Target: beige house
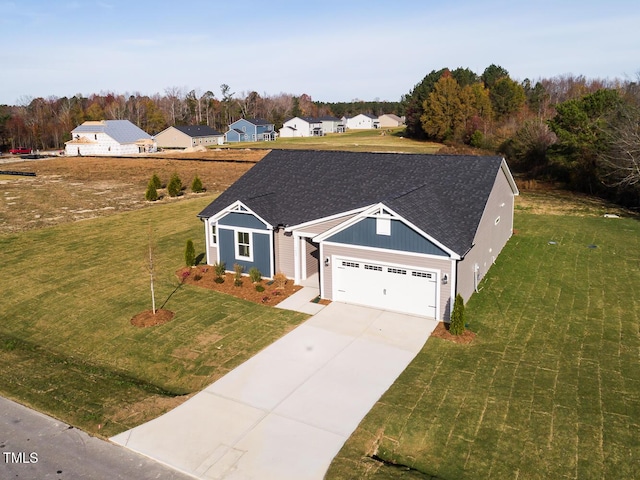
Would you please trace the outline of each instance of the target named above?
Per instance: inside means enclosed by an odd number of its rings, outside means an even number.
[[[195,125],[191,126],[171,126],[156,135],[155,138],[156,144],[161,148],[186,148],[198,146],[206,146],[222,145],[224,142],[224,135],[208,126],[204,125]]]
[[[382,114],[378,119],[380,128],[392,128],[401,126],[405,124],[404,118],[398,116],[394,114]]]

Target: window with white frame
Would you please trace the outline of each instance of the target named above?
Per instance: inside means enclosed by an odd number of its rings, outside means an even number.
[[[250,232],[238,231],[236,234],[236,258],[239,259],[252,260],[251,236]]]
[[[211,244],[213,245],[217,245],[217,228],[215,224],[212,224],[211,227]]]

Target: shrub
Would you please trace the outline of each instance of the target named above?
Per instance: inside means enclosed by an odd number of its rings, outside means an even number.
[[[222,284],[220,283],[224,283],[225,280],[224,277],[220,276],[214,279],[215,283]]]
[[[182,184],[181,180],[177,174],[178,173],[174,173],[171,178],[167,188],[168,192],[171,197],[175,197],[181,194],[182,188]]]
[[[287,281],[287,278],[285,274],[281,272],[279,272],[274,275],[274,283],[277,289],[284,289],[285,285]]]
[[[460,335],[464,333],[465,329],[465,319],[464,304],[462,296],[459,294],[457,294],[455,300],[454,305],[451,316],[449,331],[452,335]]]
[[[241,280],[242,278],[242,272],[244,272],[244,267],[238,263],[234,263],[233,266],[233,278],[236,280]]]
[[[160,179],[157,174],[154,173],[151,179],[151,181],[155,187],[157,189],[158,189],[162,188],[162,184]]]
[[[257,283],[261,281],[262,277],[261,278],[261,273],[256,267],[252,267],[249,271],[249,276],[251,280],[253,283]]]
[[[234,270],[234,285],[239,286],[243,285],[242,284],[242,274],[245,268],[241,265],[236,263],[233,268]]]
[[[195,263],[195,250],[193,242],[190,238],[186,243],[185,256],[185,260],[186,266],[190,267],[194,265]]]
[[[152,180],[148,183],[147,189],[145,195],[145,199],[148,201],[155,201],[158,199],[158,195],[157,190]]]
[[[191,189],[194,193],[199,193],[203,191],[203,186],[201,181],[197,175],[196,175],[192,182]]]
[[[202,279],[202,275],[198,273],[196,273],[193,278],[194,278],[195,281],[200,281]]]
[[[264,292],[265,288],[261,285],[259,284],[255,286],[255,290],[258,292]]]
[[[215,263],[213,266],[216,277],[216,282],[218,279],[222,279],[222,282],[217,282],[221,284],[224,280],[224,276],[226,271],[226,266],[224,262],[219,262],[221,263]]]

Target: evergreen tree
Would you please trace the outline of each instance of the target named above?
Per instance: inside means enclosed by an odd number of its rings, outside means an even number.
[[[145,195],[145,199],[148,201],[156,201],[158,198],[158,194],[154,183],[151,179],[148,184],[147,189]]]
[[[182,188],[182,184],[181,180],[177,174],[178,173],[174,173],[171,178],[167,188],[168,192],[171,197],[175,197],[181,194]]]
[[[194,193],[199,193],[203,191],[203,186],[201,181],[197,175],[196,175],[192,182],[191,189]]]
[[[158,175],[154,173],[151,180],[153,183],[156,189],[158,189],[162,188],[162,184],[160,179]]]
[[[190,267],[194,265],[195,263],[195,250],[193,242],[190,238],[186,243],[185,256],[185,260],[186,266]]]
[[[451,316],[450,322],[449,331],[452,335],[460,335],[464,333],[465,329],[465,321],[464,302],[462,296],[459,294],[457,294],[455,300],[453,310]]]

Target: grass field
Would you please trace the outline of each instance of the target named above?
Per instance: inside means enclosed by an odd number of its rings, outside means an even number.
[[[415,140],[403,137],[402,133],[405,127],[393,129],[367,130],[354,130],[339,134],[328,134],[322,137],[286,138],[279,138],[273,142],[245,142],[229,145],[230,148],[259,148],[292,149],[337,150],[343,151],[382,152],[425,153],[431,154],[436,153],[444,145],[436,143]]]
[[[635,219],[606,219],[600,215],[585,215],[584,206],[568,204],[564,212],[581,212],[577,214],[533,214],[521,209],[515,214],[516,233],[467,307],[468,323],[477,336],[472,345],[463,346],[432,337],[399,379],[373,408],[334,460],[327,479],[365,478],[380,479],[412,478],[469,479],[587,479],[640,478],[640,334],[640,222]],[[414,469],[398,468],[369,458],[374,455],[387,462],[404,465]]]
[[[201,222],[194,216],[212,199],[208,196],[90,220],[0,236],[0,276],[2,283],[0,338],[0,394],[17,400],[95,434],[112,435],[157,415],[185,400],[183,396],[198,391],[284,334],[304,319],[304,315],[250,303],[203,289],[180,284],[174,272],[183,265],[186,240],[193,239],[200,254],[204,248]],[[135,314],[151,308],[149,277],[146,267],[149,228],[153,229],[157,267],[156,304],[175,312],[174,320],[163,326],[141,329],[132,326],[129,321]]]

